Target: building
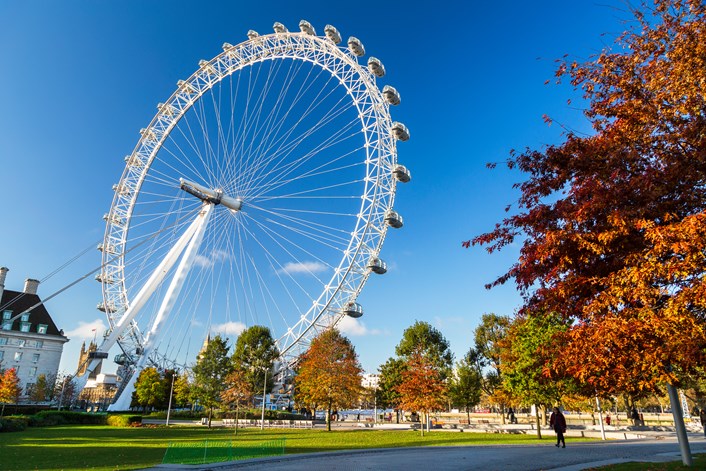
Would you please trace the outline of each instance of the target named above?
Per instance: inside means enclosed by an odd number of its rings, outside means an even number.
[[[370,389],[376,389],[379,387],[379,383],[380,379],[379,374],[363,374],[361,384],[363,388]]]
[[[62,330],[58,329],[36,292],[40,281],[27,278],[22,292],[5,289],[5,281],[8,269],[0,266],[0,312],[3,320],[0,329],[0,369],[16,368],[22,390],[20,401],[26,400],[29,387],[35,383],[38,376],[43,374],[48,378],[55,378],[58,371],[64,344],[69,341]]]
[[[89,376],[83,390],[79,394],[78,398],[81,404],[81,408],[89,410],[105,410],[111,404],[118,389],[119,378],[117,374],[105,374],[101,373],[102,361],[98,365]],[[93,341],[86,347],[85,342],[82,344],[77,367],[77,377],[85,374],[88,365],[89,355],[97,350],[97,344]]]

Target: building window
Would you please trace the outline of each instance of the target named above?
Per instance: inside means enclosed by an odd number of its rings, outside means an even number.
[[[23,354],[22,352],[15,352],[14,356],[14,360],[17,362],[21,361]]]
[[[24,322],[28,322],[29,318],[29,313],[22,313],[21,317],[21,321]]]
[[[6,345],[7,343],[7,339],[8,341],[7,337],[0,337],[0,345]]]
[[[26,344],[26,340],[24,339],[20,339],[17,341],[17,345],[20,347],[24,347]]]
[[[37,367],[31,367],[29,371],[30,378],[36,376],[37,371]]]
[[[30,330],[31,323],[27,322],[21,322],[20,325],[20,331],[23,332],[29,332]]]
[[[13,322],[9,320],[3,320],[2,329],[5,330],[11,330]]]
[[[12,316],[12,311],[8,310],[7,310],[3,312],[3,320],[9,320]]]
[[[41,354],[35,353],[32,357],[32,361],[33,363],[37,363],[39,361],[40,355]]]
[[[42,334],[46,334],[47,332],[47,328],[48,326],[43,324],[39,324],[37,328],[37,333]]]
[[[41,340],[37,340],[35,345],[37,349],[38,348],[42,348],[43,346],[43,341]]]

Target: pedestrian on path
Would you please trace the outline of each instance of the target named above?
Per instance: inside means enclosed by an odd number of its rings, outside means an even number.
[[[561,447],[565,449],[565,441],[564,434],[566,431],[566,420],[564,416],[561,412],[558,407],[554,407],[552,413],[550,417],[550,426],[553,428],[557,435],[557,442],[555,446],[559,447],[561,442]]]
[[[702,408],[699,415],[700,420],[701,424],[704,429],[704,434],[706,437],[706,409]]]

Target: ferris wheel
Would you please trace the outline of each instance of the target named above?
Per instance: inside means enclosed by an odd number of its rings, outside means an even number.
[[[250,325],[266,325],[274,335],[284,365],[294,362],[319,332],[337,324],[344,316],[359,317],[364,313],[356,298],[371,273],[384,274],[388,268],[379,255],[389,227],[402,228],[403,218],[393,209],[397,182],[409,182],[411,173],[397,162],[396,142],[410,139],[406,126],[391,119],[389,107],[400,104],[399,92],[387,84],[380,90],[378,82],[386,73],[380,59],[365,56],[363,44],[353,36],[342,46],[340,32],[328,24],[320,37],[309,23],[301,20],[299,32],[289,32],[281,23],[274,23],[274,33],[262,35],[249,30],[247,40],[237,45],[223,44],[223,51],[211,60],[202,60],[191,77],[179,81],[173,94],[157,107],[157,112],[128,156],[108,214],[102,250],[103,267],[97,278],[102,284],[103,300],[97,307],[106,314],[111,329],[86,369],[90,372],[117,342],[122,352],[115,360],[133,373],[149,365],[170,366],[192,362],[208,332],[234,336]],[[127,409],[136,373],[114,405]]]

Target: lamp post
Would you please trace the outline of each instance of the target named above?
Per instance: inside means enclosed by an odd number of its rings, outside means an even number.
[[[263,381],[264,385],[263,386],[262,409],[261,426],[261,430],[264,430],[264,425],[265,405],[266,397],[267,375],[267,368],[263,366],[263,377],[264,375]]]
[[[174,370],[172,376],[171,386],[168,404],[168,410],[166,420],[166,426],[169,426],[170,416],[172,401],[175,378],[178,371]]]

